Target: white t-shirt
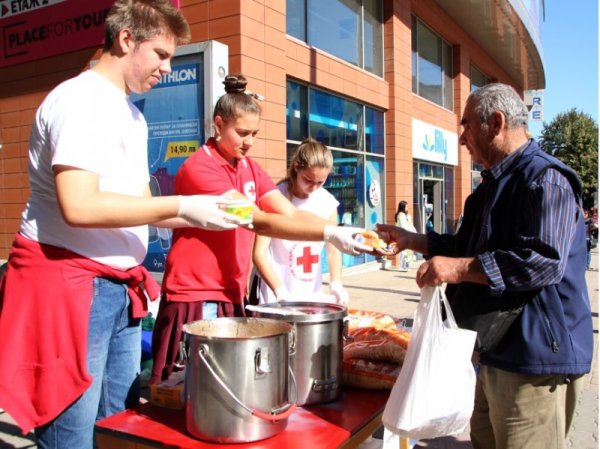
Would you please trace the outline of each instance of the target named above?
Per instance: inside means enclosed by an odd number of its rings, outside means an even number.
[[[406,213],[402,212],[400,212],[398,216],[398,221],[397,219],[396,225],[404,229],[408,230],[412,232],[416,232],[416,230],[412,222],[412,219],[410,215]]]
[[[89,70],[76,77],[62,83],[49,94],[37,111],[31,133],[29,147],[29,173],[31,194],[22,216],[20,233],[29,239],[64,248],[115,268],[126,269],[140,264],[146,255],[148,238],[148,225],[124,228],[89,228],[71,227],[63,219],[57,201],[52,165],[67,165],[98,174],[100,190],[136,196],[142,196],[149,181],[147,158],[147,125],[141,112],[129,99],[124,92],[104,77]]]
[[[322,261],[324,242],[300,241],[292,241],[272,238],[267,253],[267,259],[275,273],[296,301],[313,301],[319,298],[322,286]],[[301,210],[311,212],[320,217],[329,220],[334,213],[339,204],[335,197],[323,188],[320,188],[310,194],[308,198],[302,199],[292,196],[291,201],[294,206]],[[276,302],[276,298],[273,292],[265,282],[261,282],[260,293],[260,303]],[[290,197],[287,183],[282,183],[277,186],[284,196]]]

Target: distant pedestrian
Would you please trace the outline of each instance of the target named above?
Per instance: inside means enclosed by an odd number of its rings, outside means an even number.
[[[410,214],[409,215],[408,207],[408,203],[405,201],[399,201],[395,217],[396,226],[411,232],[417,232]],[[407,271],[413,266],[415,259],[415,255],[413,251],[408,248],[400,253],[400,271]]]
[[[590,270],[591,266],[591,250],[597,247],[597,242],[598,226],[595,222],[591,215],[590,211],[586,209],[584,212],[585,216],[586,234],[587,258],[586,266],[586,270]]]

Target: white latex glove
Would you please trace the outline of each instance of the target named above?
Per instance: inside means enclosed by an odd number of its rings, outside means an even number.
[[[292,301],[292,296],[291,294],[285,286],[281,285],[281,286],[275,288],[274,292],[276,297],[277,302],[284,301]]]
[[[337,304],[345,306],[349,303],[349,295],[343,287],[341,282],[332,281],[329,285],[330,293],[332,295],[335,297]]]
[[[186,220],[192,226],[198,227],[210,230],[229,230],[237,228],[240,221],[239,217],[225,212],[218,207],[218,203],[224,199],[220,196],[206,195],[193,195],[189,196],[179,196],[180,200],[178,216]]]
[[[334,245],[338,250],[351,255],[358,255],[362,252],[372,252],[373,248],[362,243],[360,243],[355,239],[355,235],[361,232],[365,231],[365,229],[356,227],[344,226],[326,225],[324,229],[324,240]]]

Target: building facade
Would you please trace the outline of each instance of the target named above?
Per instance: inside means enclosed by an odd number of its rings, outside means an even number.
[[[215,41],[226,46],[229,73],[243,73],[249,81],[248,88],[264,96],[261,130],[251,154],[276,181],[285,175],[288,157],[300,141],[309,135],[325,143],[333,151],[336,164],[325,186],[340,200],[339,222],[372,228],[376,222],[393,222],[398,201],[408,201],[418,231],[454,232],[465,199],[478,182],[479,167],[473,166],[467,150],[459,145],[460,120],[467,96],[475,88],[495,80],[513,85],[518,92],[546,87],[539,31],[542,0],[320,0],[180,0],[178,4],[192,27],[192,44]],[[45,29],[59,29],[52,13],[60,8],[74,17],[74,10],[90,25],[80,33],[101,27],[102,17],[112,1],[56,0],[41,11],[13,11],[0,18],[4,52],[0,66],[0,257],[6,259],[28,196],[28,136],[35,111],[49,91],[59,83],[87,68],[99,54],[98,33],[86,39],[72,32],[80,46],[58,55],[59,49],[35,49]],[[8,31],[35,13],[40,24],[10,38]],[[345,267],[368,262],[371,255],[344,258]],[[20,56],[30,48],[30,57]]]

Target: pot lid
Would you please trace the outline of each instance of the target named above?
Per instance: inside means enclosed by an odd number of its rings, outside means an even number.
[[[318,302],[287,302],[282,302],[266,304],[262,304],[255,309],[257,316],[265,317],[283,320],[290,322],[321,322],[342,319],[347,315],[347,307],[338,304]],[[286,311],[292,312],[286,315]]]

